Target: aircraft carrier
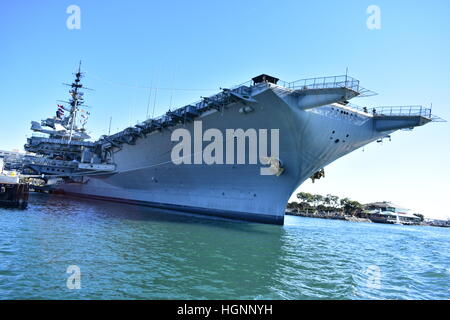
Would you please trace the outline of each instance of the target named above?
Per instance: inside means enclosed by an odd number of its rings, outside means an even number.
[[[91,141],[84,128],[89,113],[84,106],[81,78],[83,74],[79,68],[70,87],[70,100],[59,106],[55,117],[32,123],[31,129],[37,133],[27,140],[25,150],[36,155],[26,157],[25,166],[56,191],[76,196],[134,204],[227,218],[274,224],[283,224],[286,204],[292,193],[308,178],[320,178],[323,174],[323,168],[337,159],[367,144],[390,136],[395,130],[415,128],[440,118],[431,115],[431,109],[419,106],[361,108],[350,103],[351,99],[375,94],[360,85],[360,81],[346,75],[305,79],[292,82],[284,82],[275,77],[263,74],[241,85],[224,89],[214,95],[127,128],[120,132]]]

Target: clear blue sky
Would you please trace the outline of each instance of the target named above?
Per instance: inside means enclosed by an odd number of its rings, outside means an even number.
[[[152,79],[159,87],[189,89],[213,89],[208,91],[194,90],[162,90],[158,91],[155,116],[161,114],[171,106],[180,106],[198,100],[199,96],[213,94],[218,87],[241,83],[263,72],[290,81],[308,77],[341,74],[349,67],[349,74],[361,80],[363,86],[378,92],[378,96],[356,100],[356,104],[383,105],[433,104],[433,113],[450,120],[450,2],[446,0],[414,1],[344,1],[230,1],[46,1],[1,1],[0,6],[0,149],[22,148],[29,131],[30,121],[54,115],[57,99],[67,99],[67,88],[60,83],[70,81],[80,58],[87,73],[84,83],[97,91],[86,94],[87,103],[93,107],[88,125],[94,137],[106,133],[111,115],[113,132],[145,118],[149,91],[132,86],[150,86]],[[315,183],[305,183],[302,187],[306,192],[331,193],[361,201],[390,200],[429,216],[450,217],[448,197],[450,193],[450,123],[435,123],[407,132],[394,133],[392,142],[371,145],[337,161],[326,168],[326,178]],[[81,30],[68,30],[66,8],[73,3],[81,8]],[[368,6],[374,4],[381,8],[381,30],[369,30],[366,25]]]

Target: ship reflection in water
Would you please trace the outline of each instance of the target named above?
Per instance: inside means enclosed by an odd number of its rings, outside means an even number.
[[[32,194],[28,210],[0,209],[0,298],[5,299],[167,299],[444,299],[448,298],[450,230],[440,228],[357,223],[287,216],[284,226],[266,225],[171,214],[154,209],[97,201],[81,200],[54,195]],[[68,289],[66,283],[70,275],[65,271],[72,265],[79,266],[81,289]]]

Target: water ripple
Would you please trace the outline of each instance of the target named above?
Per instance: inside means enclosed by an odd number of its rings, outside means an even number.
[[[94,201],[82,201],[60,196],[32,195],[29,209],[24,211],[0,209],[0,299],[449,299],[450,237],[449,229],[384,225],[288,217],[284,227],[199,218],[194,216],[168,214],[160,210]],[[71,290],[66,287],[67,269],[71,265],[77,265],[81,271],[81,290]]]

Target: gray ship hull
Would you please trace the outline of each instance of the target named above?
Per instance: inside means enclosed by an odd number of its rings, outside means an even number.
[[[202,121],[203,129],[216,128],[223,132],[227,129],[250,128],[279,129],[279,157],[285,169],[281,176],[260,174],[261,164],[184,164],[176,165],[171,160],[171,151],[174,144],[171,140],[171,132],[178,127],[186,128],[193,134],[193,126],[192,122],[155,132],[137,140],[135,145],[124,144],[120,150],[116,150],[113,157],[117,167],[116,173],[85,177],[83,183],[69,183],[59,186],[66,193],[86,197],[178,210],[222,217],[277,224],[283,224],[286,203],[293,192],[310,176],[333,161],[362,146],[386,135],[387,131],[378,131],[374,129],[374,122],[371,116],[354,111],[350,114],[344,106],[340,107],[330,104],[309,109],[299,107],[298,98],[292,96],[291,92],[275,86],[266,86],[253,93],[253,97],[257,102],[251,105],[253,112],[241,113],[244,103],[234,103],[222,111],[211,110],[201,115],[198,120]]]

